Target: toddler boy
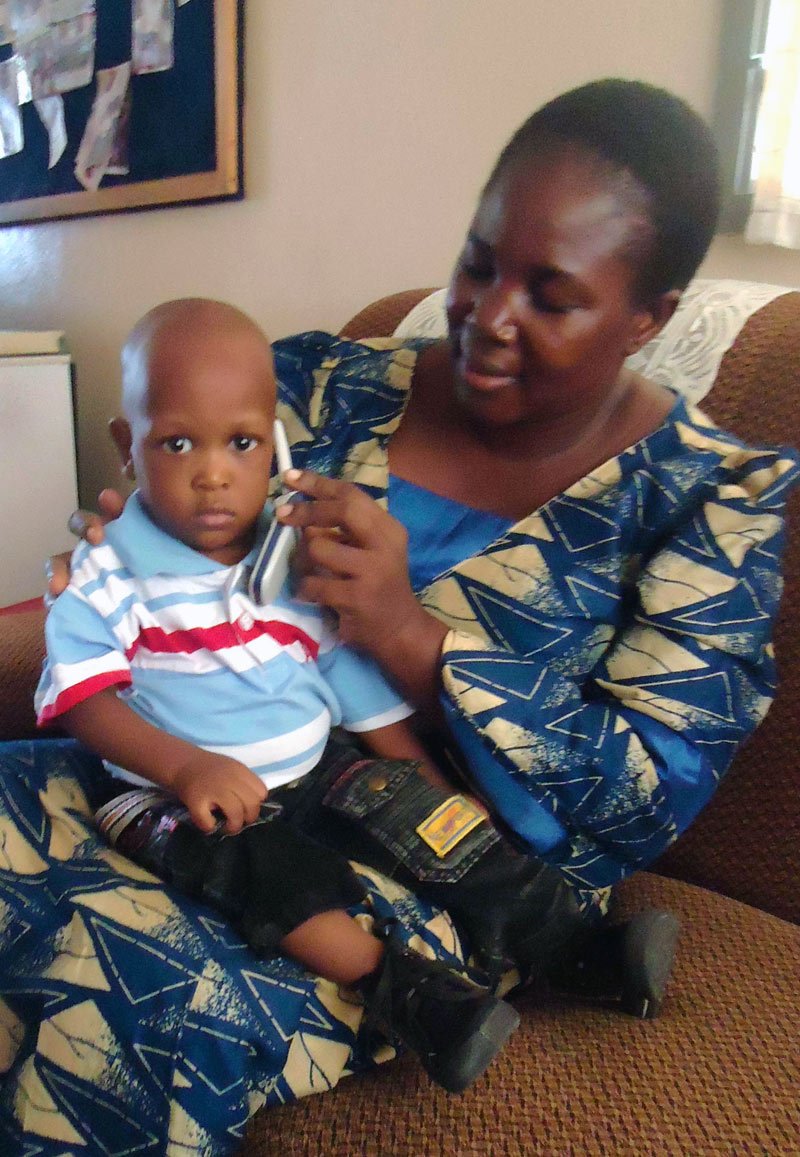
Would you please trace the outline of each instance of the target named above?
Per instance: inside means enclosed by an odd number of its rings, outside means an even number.
[[[215,905],[234,922],[256,952],[279,948],[322,976],[362,989],[374,1019],[418,1053],[431,1078],[454,1092],[464,1088],[484,1070],[519,1022],[513,1008],[444,967],[401,946],[385,927],[369,933],[346,912],[366,895],[348,860],[307,837],[294,821],[306,778],[323,760],[331,726],[342,724],[381,758],[419,760],[423,775],[438,776],[406,721],[411,712],[370,660],[337,643],[321,610],[293,599],[286,584],[270,606],[258,605],[247,591],[248,574],[271,519],[267,498],[272,459],[276,388],[269,342],[252,320],[229,304],[186,298],[156,307],[137,323],[122,350],[122,416],[110,424],[125,473],[139,484],[119,519],[107,526],[101,546],[80,545],[73,556],[71,583],[47,616],[47,659],[35,701],[41,724],[57,716],[69,732],[101,756],[114,775],[131,787],[102,808],[97,821],[111,843],[185,890]]]

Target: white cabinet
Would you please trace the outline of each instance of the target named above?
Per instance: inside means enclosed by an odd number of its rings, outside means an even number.
[[[42,594],[45,584],[43,566],[49,554],[72,548],[74,540],[67,530],[67,520],[77,506],[77,490],[73,400],[70,359],[65,353],[37,356],[0,356],[0,540],[3,558],[0,564],[0,607]]]

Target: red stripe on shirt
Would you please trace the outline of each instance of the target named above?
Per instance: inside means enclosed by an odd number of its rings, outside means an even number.
[[[69,687],[59,694],[53,703],[44,707],[37,717],[37,726],[43,726],[56,717],[103,690],[112,686],[128,686],[132,682],[130,673],[126,670],[99,674],[79,683]]]
[[[140,647],[154,654],[170,653],[177,654],[191,654],[201,650],[217,651],[246,644],[263,635],[268,635],[286,647],[298,641],[310,659],[316,660],[319,646],[306,632],[295,625],[276,620],[253,623],[248,630],[237,624],[220,623],[208,628],[169,631],[156,627],[143,628],[135,641],[125,652],[129,661]]]

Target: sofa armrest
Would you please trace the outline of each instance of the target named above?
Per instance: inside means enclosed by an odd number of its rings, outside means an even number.
[[[39,609],[0,616],[0,740],[7,740],[34,737],[37,733],[33,703],[33,696],[40,675],[44,653],[44,610]]]

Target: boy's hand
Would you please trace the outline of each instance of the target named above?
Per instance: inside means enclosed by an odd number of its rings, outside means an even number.
[[[195,825],[203,831],[211,833],[216,828],[220,812],[226,819],[225,828],[228,833],[235,834],[246,824],[253,823],[258,819],[260,805],[267,796],[267,790],[261,779],[251,770],[235,759],[199,750],[178,771],[169,786],[187,808]]]

